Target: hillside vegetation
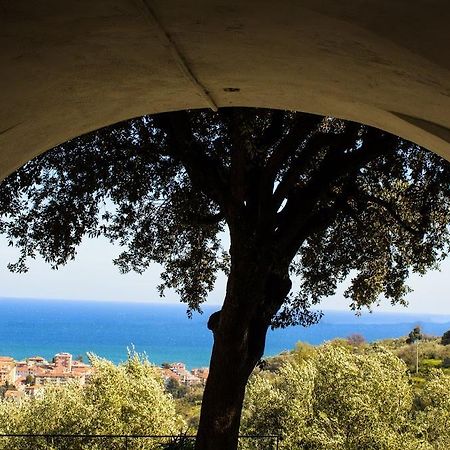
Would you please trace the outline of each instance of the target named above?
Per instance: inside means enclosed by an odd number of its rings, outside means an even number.
[[[391,339],[367,344],[362,336],[354,335],[346,339],[338,339],[319,346],[298,343],[295,349],[260,362],[251,379],[246,392],[240,434],[251,435],[279,435],[282,450],[449,450],[450,443],[450,345],[443,345],[445,339],[423,336],[419,340]],[[202,394],[202,386],[186,387],[173,382],[164,385],[160,372],[144,357],[131,353],[127,362],[118,366],[93,355],[91,361],[95,369],[92,381],[84,388],[74,383],[61,386],[48,386],[42,396],[17,400],[0,400],[0,434],[34,433],[55,434],[130,434],[163,435],[196,434]],[[0,449],[9,450],[36,449],[75,450],[123,448],[123,439],[100,440],[66,439],[32,441],[25,438],[2,438],[0,442]],[[136,439],[129,444],[129,450],[191,448],[192,440],[158,442],[153,440]],[[265,440],[244,439],[239,448],[261,450],[271,448]]]
[[[283,449],[358,450],[367,449],[404,450],[429,449],[442,450],[450,448],[450,376],[440,369],[423,365],[419,377],[412,376],[407,365],[391,350],[379,344],[353,347],[346,342],[333,342],[317,347],[300,344],[295,351],[268,361],[266,368],[253,376],[247,392],[242,424],[242,429],[245,433],[264,434],[277,430],[283,439]]]

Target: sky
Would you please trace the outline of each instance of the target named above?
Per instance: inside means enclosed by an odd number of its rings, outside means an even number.
[[[111,260],[119,254],[120,249],[112,245],[104,238],[86,239],[79,248],[76,259],[56,271],[40,259],[31,262],[29,272],[25,274],[12,274],[6,268],[7,262],[14,262],[18,251],[8,247],[6,241],[0,237],[0,297],[34,298],[41,299],[62,299],[108,301],[155,302],[179,302],[175,292],[168,292],[165,299],[160,299],[156,288],[159,283],[160,268],[154,265],[141,276],[135,273],[121,274]],[[378,311],[390,311],[435,314],[450,314],[450,258],[441,265],[441,271],[428,272],[424,277],[413,275],[408,283],[415,291],[408,295],[409,305],[407,309],[401,306],[392,306],[386,301],[382,301],[380,306],[374,309],[374,314]],[[339,288],[335,296],[325,299],[319,307],[324,310],[348,310],[349,300],[345,299],[342,294],[345,289],[345,284]],[[207,303],[220,305],[224,297],[226,282],[225,276],[220,276],[217,281],[215,288],[210,294]]]

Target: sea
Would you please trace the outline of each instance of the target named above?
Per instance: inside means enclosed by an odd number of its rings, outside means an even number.
[[[159,365],[165,362],[184,362],[189,369],[208,366],[212,345],[212,336],[206,325],[209,315],[217,310],[219,306],[205,306],[202,314],[195,314],[189,320],[184,304],[152,303],[26,299],[0,298],[0,356],[11,356],[18,360],[37,355],[50,359],[58,352],[68,352],[85,358],[89,352],[117,363],[126,360],[129,348],[145,354],[152,363]],[[425,333],[438,336],[450,328],[450,315],[375,312],[358,316],[350,311],[324,311],[324,315],[318,324],[305,328],[299,326],[269,331],[266,344],[265,356],[270,356],[293,349],[298,341],[317,344],[336,338],[344,338],[355,333],[361,334],[369,341],[405,336],[415,325],[420,325]]]

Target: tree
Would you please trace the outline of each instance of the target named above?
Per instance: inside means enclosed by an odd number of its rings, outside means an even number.
[[[365,344],[367,342],[366,341],[363,335],[358,333],[354,333],[347,337],[347,341],[350,346],[355,347],[359,347]]]
[[[416,416],[415,421],[418,431],[430,444],[431,449],[444,450],[450,448],[450,428],[448,425],[450,421],[450,376],[444,375],[442,371],[436,369],[431,371],[429,378],[422,389],[419,393],[418,403],[421,407]]]
[[[406,342],[408,344],[412,344],[417,342],[418,341],[422,340],[423,336],[420,326],[416,326],[408,335]]]
[[[242,404],[247,380],[263,354],[268,327],[311,324],[320,317],[311,308],[333,292],[339,282],[356,272],[347,293],[354,311],[374,303],[382,293],[391,301],[405,304],[406,280],[411,271],[422,273],[437,265],[449,247],[450,175],[449,163],[411,143],[371,127],[336,119],[294,112],[239,108],[224,108],[217,111],[179,111],[141,118],[110,126],[61,145],[30,162],[2,183],[0,195],[1,229],[11,245],[20,247],[20,257],[9,269],[21,272],[26,270],[26,260],[39,254],[55,268],[74,258],[82,237],[103,234],[126,249],[115,261],[121,270],[142,272],[154,261],[163,266],[161,292],[172,287],[187,305],[189,314],[200,309],[220,269],[229,275],[223,307],[209,318],[208,325],[214,337],[209,376],[205,389],[196,445],[198,450],[227,450],[236,448]],[[231,245],[228,252],[221,249],[220,232],[229,231]],[[299,283],[292,293],[292,278]]]
[[[181,418],[177,416],[173,399],[165,393],[160,373],[143,357],[135,353],[130,353],[128,360],[119,366],[90,354],[93,371],[92,381],[82,389],[78,383],[72,382],[62,386],[46,386],[44,395],[34,398],[26,398],[19,402],[0,402],[0,434],[40,433],[45,434],[139,434],[149,435],[164,434],[177,434],[186,426]],[[78,450],[85,449],[114,449],[123,447],[123,440],[118,439],[78,441],[73,439],[58,439],[58,448]],[[38,449],[49,449],[48,442],[36,440],[25,442],[15,439],[1,439],[0,448],[10,450],[29,448]],[[150,442],[146,448],[161,448],[158,442]]]
[[[406,342],[408,344],[415,344],[416,346],[416,374],[418,374],[419,370],[419,341],[423,340],[423,335],[420,326],[416,326],[408,335],[408,339],[407,337]]]
[[[166,384],[166,391],[172,395],[175,399],[179,399],[185,397],[188,391],[188,389],[186,385],[185,384],[181,384],[180,382],[173,378],[169,378]]]
[[[303,361],[288,361],[274,377],[268,377],[264,372],[251,378],[247,391],[241,431],[246,434],[269,434],[277,431],[281,436],[283,449],[289,450],[306,449],[328,450],[385,449],[412,449],[422,448],[419,441],[410,430],[415,428],[409,426],[413,404],[413,392],[406,370],[405,364],[390,352],[380,347],[365,350],[363,354],[357,354],[347,347],[328,344],[317,348],[315,354]],[[425,418],[422,424],[431,426]]]
[[[443,333],[441,340],[441,344],[445,346],[450,345],[450,330],[447,331]]]

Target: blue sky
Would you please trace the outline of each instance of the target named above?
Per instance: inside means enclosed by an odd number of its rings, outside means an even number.
[[[156,288],[159,281],[159,268],[155,265],[143,275],[133,273],[121,275],[111,261],[119,253],[119,249],[113,246],[104,238],[91,240],[86,239],[79,249],[76,260],[57,271],[52,270],[41,260],[31,261],[30,270],[27,274],[11,274],[6,268],[6,264],[15,258],[16,250],[7,247],[5,240],[0,240],[0,297],[15,297],[69,299],[106,301],[154,301],[177,302],[176,294],[169,292],[163,301],[159,297]],[[445,260],[440,271],[431,272],[423,277],[413,276],[409,284],[415,291],[408,296],[410,306],[406,309],[400,306],[392,307],[386,300],[374,311],[398,311],[415,313],[450,314],[450,260]],[[345,286],[342,286],[334,297],[326,299],[321,305],[323,309],[346,310],[349,302],[341,296]],[[221,276],[208,300],[208,304],[220,304],[223,298],[226,280]]]

